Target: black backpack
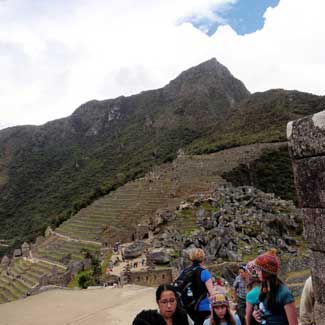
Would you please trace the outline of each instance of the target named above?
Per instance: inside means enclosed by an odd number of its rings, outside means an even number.
[[[177,278],[173,284],[178,294],[178,299],[181,305],[187,310],[197,310],[200,302],[207,294],[207,289],[205,285],[201,280],[201,273],[204,269],[197,265],[192,265],[182,271],[178,278]]]

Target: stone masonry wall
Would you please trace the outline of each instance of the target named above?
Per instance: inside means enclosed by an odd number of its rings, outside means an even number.
[[[316,324],[324,324],[325,314],[325,110],[312,116],[308,117],[288,123],[287,130],[287,136],[289,143],[289,151],[292,158],[296,190],[298,198],[299,207],[303,209],[304,219],[304,228],[307,246],[311,249],[311,258],[310,265],[312,272],[312,278],[316,302],[315,307]]]
[[[161,284],[166,283],[171,283],[172,281],[172,270],[170,269],[163,269],[161,270],[157,270],[147,271],[131,272],[131,277],[130,282],[133,284],[144,285],[149,286],[153,286],[157,287]]]

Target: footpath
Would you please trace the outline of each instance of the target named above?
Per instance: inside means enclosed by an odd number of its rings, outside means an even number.
[[[132,324],[132,321],[137,313],[144,309],[156,308],[155,297],[155,288],[137,286],[133,285],[126,285],[122,288],[101,288],[82,290],[53,290],[13,302],[0,305],[0,324],[3,325],[75,325],[101,325],[105,324],[114,325],[119,325]]]

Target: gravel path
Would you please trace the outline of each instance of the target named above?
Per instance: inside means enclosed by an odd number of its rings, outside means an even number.
[[[127,285],[122,288],[104,288],[81,290],[53,290],[13,302],[0,305],[0,324],[3,325],[75,325],[101,325],[105,324],[112,325],[122,325],[131,324],[136,314],[143,309],[156,308],[156,304],[154,299],[155,293],[155,288],[143,287],[132,285]]]

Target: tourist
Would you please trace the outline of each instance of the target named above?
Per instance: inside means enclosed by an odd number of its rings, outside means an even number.
[[[211,314],[210,318],[205,320],[203,325],[241,325],[241,322],[238,315],[236,314],[232,314],[229,307],[229,301],[225,295],[220,293],[215,293],[217,294],[213,294],[210,298],[211,308]]]
[[[186,309],[189,314],[195,325],[202,325],[205,320],[210,314],[210,305],[208,296],[214,293],[213,289],[212,276],[208,270],[203,267],[203,264],[205,260],[205,254],[203,250],[198,248],[192,248],[189,253],[189,258],[192,262],[192,265],[184,270],[177,279],[182,279],[183,274],[190,274],[190,278],[186,276],[188,282],[190,280],[192,284],[190,289],[191,301],[192,299],[191,305],[187,305],[182,301]]]
[[[250,301],[254,301],[259,298],[258,297],[259,294],[257,290],[252,290],[256,287],[259,287],[261,282],[260,281],[256,272],[256,270],[253,262],[248,262],[246,268],[248,275],[248,281],[246,291],[247,292],[246,297],[246,315],[245,319],[246,321],[246,325],[257,325],[261,323],[257,322],[253,316],[253,310],[254,306],[250,303]]]
[[[257,274],[261,283],[261,287],[255,287],[251,292],[253,293],[247,299],[248,302],[255,307],[253,314],[254,318],[263,325],[298,325],[297,315],[293,295],[286,285],[277,277],[280,265],[280,261],[276,255],[276,250],[273,249],[257,257],[254,262]]]
[[[216,280],[215,278],[214,285],[214,291],[217,293],[221,293],[226,294],[226,290],[221,278],[217,278]]]
[[[158,305],[159,310],[143,310],[137,315],[133,321],[132,325],[189,325],[190,321],[186,312],[186,311],[179,307],[177,303],[177,294],[174,287],[168,284],[162,284],[157,288],[156,293],[156,301]]]
[[[311,275],[306,281],[302,292],[300,304],[300,325],[312,325],[316,324],[314,314],[315,297],[314,295]]]
[[[246,303],[246,290],[248,278],[248,274],[246,268],[246,264],[241,264],[239,268],[239,274],[236,278],[233,284],[233,299],[237,304],[237,311],[240,318],[242,324],[245,325]]]

